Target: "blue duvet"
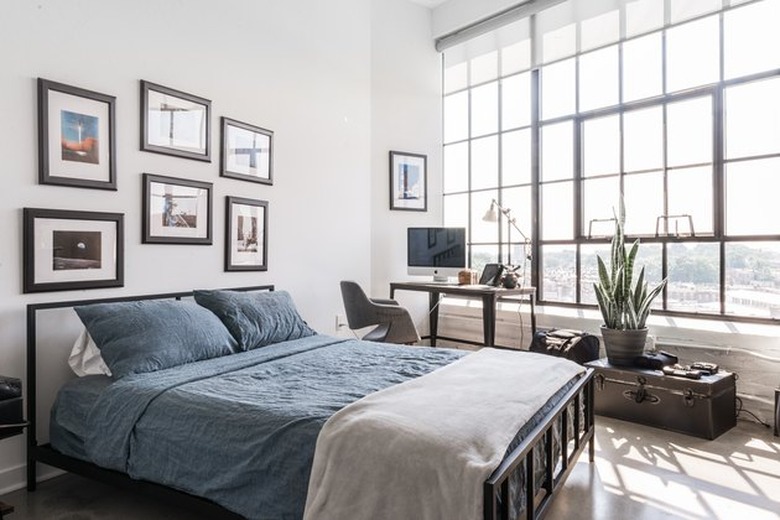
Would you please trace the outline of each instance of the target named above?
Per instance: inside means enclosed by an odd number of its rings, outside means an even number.
[[[234,355],[203,361],[152,373],[129,376],[111,384],[102,391],[87,415],[84,444],[86,456],[98,465],[128,473],[133,478],[149,480],[207,498],[250,519],[296,519],[302,517],[316,438],[324,422],[340,408],[370,393],[428,373],[461,357],[465,353],[453,350],[383,345],[321,336],[313,336]],[[58,410],[58,415],[67,415],[67,410]]]

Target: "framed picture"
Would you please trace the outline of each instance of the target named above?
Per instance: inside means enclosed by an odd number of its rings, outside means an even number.
[[[39,183],[77,187],[116,190],[115,97],[38,78]]]
[[[222,117],[222,133],[221,176],[265,184],[272,185],[272,154],[273,132],[256,126]]]
[[[427,155],[390,151],[390,210],[427,211]]]
[[[123,214],[64,210],[24,208],[23,213],[24,226],[23,231],[23,293],[115,287],[124,286],[124,265],[123,261],[124,225]]]
[[[212,183],[148,174],[143,174],[143,243],[212,245]]]
[[[211,132],[211,101],[203,98],[145,81],[141,81],[141,150],[210,162],[211,158],[210,138]]]
[[[227,196],[225,271],[267,271],[267,256],[268,202],[266,201]]]

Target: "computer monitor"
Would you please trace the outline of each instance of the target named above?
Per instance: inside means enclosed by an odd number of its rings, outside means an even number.
[[[408,228],[407,241],[408,275],[432,275],[434,280],[438,282],[446,282],[450,276],[457,276],[459,271],[466,267],[466,229],[461,227],[415,227]]]

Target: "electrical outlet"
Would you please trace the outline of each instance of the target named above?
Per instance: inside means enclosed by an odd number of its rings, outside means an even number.
[[[335,329],[337,332],[343,329],[348,327],[346,316],[341,314],[336,314],[335,319]]]

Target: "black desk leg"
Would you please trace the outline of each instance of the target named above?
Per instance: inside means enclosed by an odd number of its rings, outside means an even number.
[[[491,295],[486,295],[482,297],[483,309],[483,339],[485,346],[495,346],[496,311],[497,299]]]
[[[531,321],[532,337],[536,332],[536,326],[535,303],[535,295],[531,294],[529,297],[531,316]]]
[[[430,343],[432,347],[436,346],[438,327],[439,304],[440,300],[440,293],[436,292],[429,292],[429,327]]]

